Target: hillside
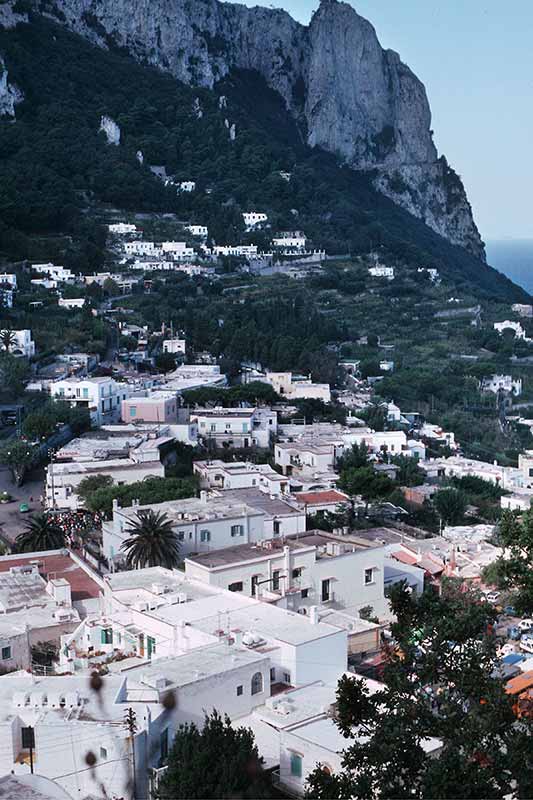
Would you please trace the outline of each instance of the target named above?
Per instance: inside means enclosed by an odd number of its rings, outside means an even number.
[[[5,259],[61,259],[67,265],[86,272],[101,265],[105,257],[105,233],[98,221],[104,209],[113,207],[127,211],[169,211],[184,219],[206,223],[214,240],[231,243],[243,238],[241,211],[257,208],[267,212],[274,229],[302,228],[315,245],[333,253],[358,255],[381,246],[384,252],[413,264],[437,267],[445,280],[485,296],[508,300],[523,300],[527,294],[480,260],[450,243],[372,188],[372,174],[356,172],[340,164],[334,156],[304,143],[300,130],[277,92],[270,89],[256,71],[234,70],[211,89],[194,89],[153,68],[141,65],[120,49],[103,50],[39,15],[11,30],[0,29],[0,49],[10,81],[23,94],[23,100],[15,105],[15,119],[6,116],[0,124],[0,249]],[[199,191],[179,196],[151,173],[148,165],[162,165],[179,180],[195,179]],[[110,146],[98,127],[105,113],[121,127],[121,145]],[[291,173],[290,183],[279,176],[280,170]],[[144,164],[138,163],[137,152],[142,151]],[[230,125],[235,125],[235,140],[230,135]]]

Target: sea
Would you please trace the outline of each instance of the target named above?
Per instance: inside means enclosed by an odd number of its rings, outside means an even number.
[[[486,241],[487,263],[503,273],[527,291],[533,294],[533,240],[527,239],[508,239],[510,240]]]

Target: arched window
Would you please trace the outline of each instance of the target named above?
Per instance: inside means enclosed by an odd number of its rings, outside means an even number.
[[[263,692],[263,676],[261,672],[257,672],[252,676],[251,683],[251,694],[254,695]]]

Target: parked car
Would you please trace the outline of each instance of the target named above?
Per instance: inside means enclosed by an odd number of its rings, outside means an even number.
[[[518,624],[519,629],[523,632],[529,631],[533,629],[533,619],[527,618],[519,621]]]
[[[507,656],[515,653],[515,645],[510,643],[506,643],[500,647],[497,652],[498,657],[503,658]]]
[[[520,649],[521,650],[528,653],[533,653],[533,635],[529,634],[524,634],[521,638],[519,645]]]
[[[507,632],[507,637],[513,641],[516,641],[520,640],[522,634],[521,633],[520,629],[515,625],[508,627]]]
[[[498,600],[500,596],[500,592],[496,591],[491,591],[486,594],[486,600],[491,603],[496,603]]]
[[[511,616],[516,616],[516,611],[513,605],[508,605],[504,607],[503,611],[506,615]]]

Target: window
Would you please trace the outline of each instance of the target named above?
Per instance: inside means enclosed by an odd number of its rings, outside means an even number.
[[[365,569],[364,576],[364,581],[365,585],[373,584],[374,580],[374,569],[372,568],[367,568],[369,569]]]
[[[11,650],[11,646],[3,646],[1,650],[1,656],[2,660],[7,660],[11,658],[12,651]]]
[[[243,685],[238,685],[236,689],[236,692],[237,696],[242,696],[243,694]]]
[[[244,535],[244,529],[243,525],[237,524],[239,525],[232,525],[231,528],[231,536],[233,537],[240,536]]]
[[[286,672],[283,672],[282,675],[282,679],[285,684],[290,685],[291,679],[291,677],[290,673]]]
[[[279,590],[280,582],[280,570],[274,570],[272,574],[272,588],[275,592]]]
[[[183,532],[178,532],[177,537],[178,541],[184,541],[185,537],[185,533]]]
[[[327,602],[330,598],[330,579],[324,579],[322,581],[321,598],[322,602]]]
[[[239,592],[243,590],[243,583],[244,582],[240,581],[228,585],[228,590],[231,591],[235,592]]]
[[[112,644],[113,642],[113,632],[111,628],[102,628],[101,633],[101,644]]]
[[[210,427],[210,431],[212,432],[216,432],[216,424],[211,424]]]
[[[152,659],[151,658],[156,652],[156,639],[150,636],[147,636],[147,651],[148,659]]]
[[[309,591],[307,588],[301,590],[301,598],[304,599],[308,598]]]
[[[106,760],[108,754],[106,748],[102,747],[100,747],[100,757],[102,760]]]
[[[166,728],[161,732],[160,739],[160,757],[162,761],[167,758],[169,749],[168,742],[169,737],[168,736],[168,728]]]
[[[203,542],[209,542],[211,538],[211,535],[209,530],[201,530],[200,533],[200,541]]]
[[[130,417],[135,417],[137,412],[137,408],[135,406],[131,406],[130,409]]]
[[[256,596],[259,577],[258,575],[255,575],[251,577],[251,596],[254,597]]]
[[[26,749],[35,748],[35,733],[33,727],[22,727],[21,732],[22,748]]]
[[[251,683],[251,694],[255,695],[263,692],[263,676],[261,672],[257,672],[252,676]]]
[[[302,778],[302,758],[299,754],[295,753],[290,753],[290,773],[292,777]]]
[[[281,521],[277,520],[273,520],[273,531],[274,535],[279,535],[281,531]]]
[[[302,572],[302,568],[300,567],[292,570],[292,578],[296,579],[297,578],[301,577]]]
[[[275,667],[271,667],[270,670],[270,681],[273,682],[276,680],[276,672]]]
[[[88,399],[89,397],[89,392],[88,388],[83,388],[83,397],[84,399]]]

